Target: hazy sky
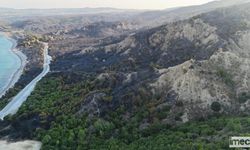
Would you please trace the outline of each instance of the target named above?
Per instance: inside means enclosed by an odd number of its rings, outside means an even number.
[[[0,7],[17,8],[72,8],[93,7],[109,7],[120,8],[139,9],[162,9],[181,6],[196,5],[206,3],[214,0],[0,0]]]

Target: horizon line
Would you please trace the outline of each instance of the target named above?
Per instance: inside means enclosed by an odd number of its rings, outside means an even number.
[[[22,10],[47,10],[64,9],[108,9],[119,10],[123,10],[140,11],[158,11],[170,9],[174,9],[187,7],[198,6],[207,5],[205,4],[212,3],[218,1],[222,1],[220,0],[215,0],[202,4],[187,5],[174,7],[169,7],[158,9],[142,8],[136,8],[138,9],[132,8],[126,8],[110,7],[55,7],[39,8],[35,8],[37,7],[31,8],[23,8],[7,7],[1,7],[0,5],[0,9],[5,9]]]

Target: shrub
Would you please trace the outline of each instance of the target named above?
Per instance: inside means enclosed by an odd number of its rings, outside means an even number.
[[[241,93],[243,94],[240,94],[238,98],[240,104],[241,103],[245,103],[249,98],[250,100],[250,94],[249,94],[245,92]]]
[[[103,100],[106,102],[111,102],[113,100],[113,96],[105,96],[104,98],[103,96]]]
[[[235,85],[234,81],[232,79],[232,75],[230,74],[225,70],[221,68],[217,70],[217,74],[221,79],[222,77],[223,82],[227,85],[231,87],[234,87]]]
[[[216,112],[219,112],[221,109],[221,104],[218,102],[213,102],[211,106],[211,109]]]
[[[183,105],[184,105],[182,101],[176,101],[176,104],[174,104],[178,107],[183,107]]]
[[[182,121],[182,118],[180,117],[182,117],[184,113],[182,112],[181,112],[177,113],[177,115],[175,116],[175,120],[178,121]]]

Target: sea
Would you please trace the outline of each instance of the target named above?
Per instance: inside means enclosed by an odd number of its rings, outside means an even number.
[[[21,66],[21,61],[15,53],[11,50],[13,45],[12,41],[3,35],[0,35],[0,95],[4,92],[10,83],[14,75],[18,70]]]

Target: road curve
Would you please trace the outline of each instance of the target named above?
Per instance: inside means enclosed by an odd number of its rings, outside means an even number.
[[[16,113],[21,106],[27,99],[28,97],[34,89],[38,81],[40,81],[50,70],[50,66],[49,66],[52,59],[48,54],[48,45],[47,43],[43,43],[44,45],[44,58],[43,71],[35,78],[23,89],[0,111],[0,119],[2,120],[8,115],[12,115]]]

